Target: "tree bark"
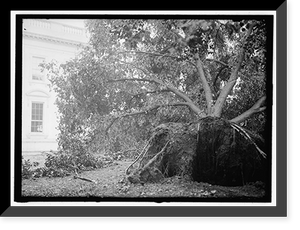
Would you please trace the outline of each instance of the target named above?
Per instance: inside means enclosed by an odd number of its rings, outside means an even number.
[[[236,123],[240,123],[242,122],[254,114],[260,112],[264,111],[266,108],[266,106],[262,106],[262,105],[265,101],[266,100],[266,96],[263,96],[249,109],[243,113],[236,117],[230,120],[232,122]]]
[[[212,94],[211,90],[204,73],[203,66],[203,65],[200,59],[199,54],[196,54],[195,56],[196,60],[196,64],[199,75],[204,89],[207,105],[207,114],[210,115],[212,111],[213,101]]]

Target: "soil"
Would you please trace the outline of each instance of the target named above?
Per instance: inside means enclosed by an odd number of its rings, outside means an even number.
[[[264,184],[260,182],[253,183],[237,187],[227,187],[198,182],[189,181],[184,178],[177,176],[166,178],[162,181],[158,183],[133,184],[127,180],[125,172],[126,168],[130,165],[131,161],[115,161],[113,164],[107,167],[91,171],[87,171],[80,173],[79,177],[87,178],[97,183],[77,179],[72,175],[66,177],[48,178],[46,177],[34,179],[26,179],[22,180],[22,197],[80,197],[95,197],[99,199],[104,198],[116,199],[125,198],[133,198],[137,199],[146,198],[158,198],[162,201],[174,198],[185,201],[184,199],[196,201],[201,199],[208,200],[236,199],[239,201],[265,201],[266,198],[265,193]]]

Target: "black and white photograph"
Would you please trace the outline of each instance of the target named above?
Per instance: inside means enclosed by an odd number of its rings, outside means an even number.
[[[274,13],[266,12],[197,13],[184,12],[138,12],[103,14],[86,13],[74,14],[47,13],[19,14],[16,19],[16,118],[21,144],[15,144],[14,163],[14,202],[23,205],[34,205],[42,202],[43,206],[75,202],[90,205],[112,204],[127,205],[208,205],[273,206],[277,202],[276,192],[276,115],[276,18]]]

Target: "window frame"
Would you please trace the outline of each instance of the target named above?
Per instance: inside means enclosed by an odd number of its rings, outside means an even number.
[[[44,123],[45,118],[44,113],[45,109],[44,107],[45,103],[42,101],[31,101],[30,114],[30,133],[33,134],[44,134],[45,130]],[[32,119],[33,115],[33,104],[41,104],[42,106],[42,120]],[[32,122],[40,122],[42,123],[41,127],[42,125],[42,131],[38,132],[40,131],[32,131]]]
[[[42,78],[39,80],[40,79],[35,79],[33,78],[34,72],[40,67],[36,66],[35,65],[34,60],[37,59],[42,59],[43,61],[41,63],[46,61],[46,57],[45,56],[37,55],[32,55],[31,58],[31,68],[30,81],[38,83],[45,83],[45,76],[46,76],[44,71],[42,72],[41,70],[41,74]]]

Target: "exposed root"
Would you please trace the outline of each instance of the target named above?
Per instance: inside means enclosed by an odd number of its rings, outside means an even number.
[[[232,123],[230,124],[232,128],[239,132],[244,138],[250,141],[250,143],[254,145],[256,149],[261,155],[264,158],[268,157],[267,156],[267,154],[262,151],[252,139],[249,135],[243,128],[238,125],[234,123]]]
[[[141,170],[142,171],[146,170],[147,168],[151,166],[154,161],[155,163],[155,161],[158,157],[160,155],[164,152],[166,148],[170,141],[167,141],[167,142],[160,152],[159,152],[150,160],[149,161]]]
[[[162,124],[154,129],[152,136],[146,144],[138,157],[126,170],[126,175],[131,174],[127,179],[133,183],[159,182],[164,178],[180,175],[195,181],[223,185],[239,185],[258,180],[264,180],[265,164],[266,154],[261,149],[264,145],[263,140],[257,135],[231,122],[221,118],[207,117],[199,120],[197,123],[168,123]],[[131,166],[138,166],[137,168]]]
[[[130,174],[129,173],[129,169],[139,160],[144,158],[145,154],[146,153],[148,148],[146,147],[149,147],[151,139],[150,139],[144,147],[140,154],[139,155],[134,162],[133,162],[129,165],[125,171],[126,175]]]

